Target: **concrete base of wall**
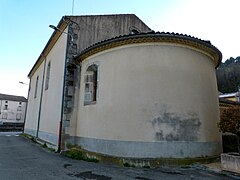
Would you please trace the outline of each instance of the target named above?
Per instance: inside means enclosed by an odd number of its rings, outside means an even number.
[[[221,154],[221,166],[222,170],[230,171],[232,172],[239,173],[240,175],[240,154],[238,153],[225,153]]]
[[[58,142],[58,134],[48,133],[49,132],[39,131],[38,133],[38,137],[36,137],[37,133],[37,131],[32,129],[26,129],[25,127],[24,132],[24,133],[28,134],[40,140],[42,140],[50,144],[57,146]]]
[[[201,157],[218,156],[222,151],[222,146],[221,142],[184,142],[176,141],[168,142],[164,141],[150,142],[128,141],[122,141],[110,140],[98,139],[82,137],[70,137],[64,141],[68,144],[81,146],[80,147],[91,152],[99,153],[105,155],[118,157],[131,158],[194,158]]]
[[[208,163],[215,162],[219,157],[220,156],[216,156],[201,158],[131,158],[117,157],[105,155],[98,153],[91,152],[80,148],[81,147],[74,146],[76,147],[71,147],[69,150],[63,151],[60,153],[67,156],[68,154],[72,154],[71,151],[75,151],[74,152],[77,157],[76,150],[83,156],[102,162],[116,164],[121,166],[130,167],[141,167],[146,168],[155,167],[166,166],[185,165],[189,165],[197,162],[202,163]]]

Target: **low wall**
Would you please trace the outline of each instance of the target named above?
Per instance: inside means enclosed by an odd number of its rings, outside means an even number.
[[[0,132],[13,131],[23,131],[24,125],[24,123],[4,123],[0,125]]]
[[[221,164],[222,170],[231,171],[231,172],[240,173],[240,154],[236,153],[223,153],[225,154],[221,154]]]

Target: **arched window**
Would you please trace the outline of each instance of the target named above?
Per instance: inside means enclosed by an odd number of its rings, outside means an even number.
[[[84,104],[86,105],[90,104],[94,102],[96,102],[97,98],[98,79],[98,66],[95,64],[92,65],[87,68],[84,78],[85,84],[84,100]]]
[[[141,32],[137,27],[133,26],[132,25],[129,29],[130,34],[139,34]]]

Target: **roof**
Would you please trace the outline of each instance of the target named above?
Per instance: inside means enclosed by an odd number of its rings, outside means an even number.
[[[44,60],[51,49],[54,45],[56,41],[57,41],[61,34],[61,32],[57,31],[53,31],[53,32],[50,38],[45,46],[43,50],[40,54],[37,60],[30,71],[28,75],[28,77],[31,77],[34,72],[41,64]],[[63,30],[67,27],[67,23],[65,19],[65,16],[63,16],[57,26],[59,29]]]
[[[236,97],[240,96],[240,92],[239,91],[231,93],[219,94],[219,98],[225,98]]]
[[[98,52],[115,47],[121,46],[127,44],[139,43],[150,42],[164,42],[169,43],[182,44],[186,46],[190,46],[196,49],[196,48],[200,50],[202,52],[206,52],[207,55],[214,61],[215,65],[215,67],[218,67],[221,62],[222,58],[222,54],[221,53],[216,47],[212,45],[210,41],[204,40],[202,40],[198,38],[184,34],[165,32],[159,32],[149,31],[151,32],[143,33],[131,34],[119,36],[99,42],[87,48],[80,53],[76,58],[77,59],[81,61],[86,58]]]
[[[35,70],[39,67],[46,57],[51,50],[51,49],[54,45],[62,33],[62,32],[54,30],[50,38],[45,46],[43,50],[40,54],[37,60],[30,71],[28,75],[29,78],[34,74]],[[73,22],[75,22],[70,19],[76,17],[76,18],[81,17],[85,17],[102,16],[134,16],[138,18],[135,14],[105,14],[103,15],[74,15],[62,16],[62,17],[57,26],[57,28],[63,31],[67,28],[68,24]]]
[[[0,100],[16,101],[21,102],[27,102],[27,99],[25,97],[21,96],[10,95],[4,94],[0,94]]]
[[[238,96],[239,93],[237,92],[233,92],[235,93],[229,93],[221,94],[220,93],[219,98],[223,98],[234,97]]]
[[[240,102],[233,101],[222,98],[219,98],[219,103],[221,104],[222,103],[223,104],[236,105],[240,106]]]

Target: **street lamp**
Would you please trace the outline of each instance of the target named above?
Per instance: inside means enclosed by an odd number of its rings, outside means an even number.
[[[70,36],[72,43],[73,41],[73,36],[69,33],[67,33],[63,31],[57,27],[53,25],[50,25],[48,26],[56,31],[58,31],[62,33],[66,34]]]

